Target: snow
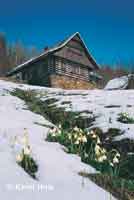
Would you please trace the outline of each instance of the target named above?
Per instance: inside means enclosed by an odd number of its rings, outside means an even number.
[[[130,117],[134,117],[134,90],[73,90],[69,91],[69,90],[54,89],[53,93],[49,88],[47,91],[48,93],[42,97],[44,101],[49,98],[55,98],[57,101],[53,104],[60,108],[65,108],[66,111],[82,112],[83,115],[88,117],[95,116],[95,121],[93,122],[93,126],[89,127],[90,129],[94,127],[98,127],[98,128],[102,129],[103,132],[107,132],[109,128],[116,128],[121,130],[124,134],[119,137],[115,138],[116,139],[120,140],[125,138],[134,139],[134,135],[133,132],[134,128],[134,124],[124,124],[118,121],[117,119],[120,113],[124,113],[124,112],[128,113]]]
[[[129,81],[129,77],[127,76],[121,76],[123,77],[113,79],[108,82],[105,88],[107,90],[121,89],[125,89],[127,86]]]
[[[94,99],[93,94],[100,100],[104,99],[100,96],[104,93],[100,91],[88,92],[90,91],[71,91],[71,96],[67,96],[57,95],[60,93],[68,95],[70,91],[66,91],[59,89],[51,89],[42,87],[32,86],[17,84],[0,80],[0,121],[1,123],[0,130],[0,191],[1,199],[6,200],[29,200],[31,199],[36,200],[40,199],[41,200],[45,199],[49,200],[56,199],[54,200],[62,199],[66,200],[75,198],[78,200],[89,199],[89,195],[93,200],[106,200],[110,198],[110,194],[102,189],[92,182],[79,176],[77,172],[83,171],[92,173],[96,171],[91,167],[81,162],[78,156],[65,153],[62,146],[56,143],[50,143],[45,141],[45,138],[49,129],[36,123],[52,125],[52,124],[41,116],[33,113],[28,110],[24,102],[18,98],[10,95],[9,91],[13,90],[15,88],[28,89],[32,89],[44,92],[48,91],[48,96],[56,96],[61,102],[65,98],[73,103],[72,108],[77,110],[82,107],[80,110],[89,108],[89,105],[86,106],[86,102]],[[27,128],[29,134],[30,142],[32,149],[33,155],[39,166],[38,181],[33,180],[16,162],[14,150],[11,145],[11,140],[13,136],[21,136],[24,132],[24,128]],[[83,95],[83,94],[87,95],[86,100]],[[79,93],[79,99],[77,93]]]

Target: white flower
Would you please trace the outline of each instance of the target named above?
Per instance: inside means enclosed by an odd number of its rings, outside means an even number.
[[[90,135],[90,132],[88,130],[87,135]]]
[[[81,129],[79,129],[79,132],[83,133],[83,130]]]
[[[91,130],[89,134],[91,137],[95,139],[96,137],[97,139],[97,136],[93,130]]]
[[[103,157],[102,156],[98,158],[97,161],[101,163],[103,162]]]
[[[31,154],[31,150],[30,147],[25,147],[24,150],[24,154],[26,155],[30,155]]]
[[[118,152],[115,156],[119,158],[120,158],[120,154]]]
[[[79,131],[79,128],[76,126],[72,129],[77,132]]]
[[[51,134],[53,133],[53,129],[51,128],[49,131],[50,135]]]
[[[79,140],[78,140],[74,143],[77,145],[79,145]]]
[[[16,159],[16,160],[19,164],[23,159],[23,154],[21,153],[22,154],[17,154]]]
[[[59,129],[57,134],[60,135],[61,134],[61,130]]]
[[[93,129],[92,131],[91,129],[90,134],[93,135],[94,133]]]
[[[29,141],[28,132],[25,131],[25,132],[22,138],[21,137],[21,141],[22,145],[27,146],[29,145]]]
[[[106,160],[107,160],[107,156],[105,155],[101,156],[103,157],[103,161]]]
[[[50,129],[49,132],[50,133],[52,134],[57,132],[57,128],[55,127],[54,127]]]
[[[50,135],[52,135],[52,137],[56,137],[56,133],[54,132]]]
[[[68,134],[68,139],[71,140],[72,136],[71,134]]]
[[[107,156],[105,155],[103,155],[97,158],[98,163],[99,162],[102,162],[106,160],[107,160]]]
[[[55,126],[53,129],[54,134],[55,133],[57,132],[57,128]]]
[[[114,167],[114,165],[111,161],[110,164],[110,166]]]
[[[97,137],[97,144],[100,144],[101,142],[99,137]]]
[[[119,163],[119,159],[115,156],[113,159],[113,163]]]
[[[77,134],[74,134],[74,138],[76,139],[77,138]]]
[[[93,133],[92,138],[97,138],[97,136],[98,135],[94,134]]]
[[[106,149],[102,148],[101,150],[102,154],[105,154],[106,153]]]
[[[60,130],[62,127],[60,123],[58,127]]]
[[[84,136],[81,138],[83,143],[86,143],[87,141],[87,140],[86,136]]]
[[[98,145],[96,145],[95,148],[95,153],[98,157],[99,156],[101,151],[101,147]]]

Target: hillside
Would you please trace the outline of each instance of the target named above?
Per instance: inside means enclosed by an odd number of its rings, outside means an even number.
[[[1,161],[0,176],[0,193],[4,200],[25,199],[45,199],[74,199],[74,196],[77,200],[88,199],[90,197],[95,200],[102,200],[115,199],[108,191],[110,190],[93,180],[96,184],[86,178],[86,176],[97,173],[102,170],[92,164],[85,161],[81,163],[80,155],[69,154],[66,152],[68,147],[67,145],[61,145],[58,143],[65,144],[64,142],[55,138],[55,142],[50,142],[47,137],[50,130],[54,125],[61,124],[64,130],[70,131],[68,128],[79,126],[79,127],[88,131],[93,130],[98,134],[102,143],[107,150],[108,151],[114,148],[120,153],[123,159],[134,152],[133,132],[134,128],[134,90],[117,90],[113,91],[99,90],[65,90],[18,84],[1,80],[0,83],[0,117],[1,123],[0,146]],[[16,156],[20,150],[20,146],[12,141],[14,138],[21,139],[25,131],[27,131],[32,152],[32,156],[38,165],[37,180],[29,176],[16,162]],[[121,194],[116,194],[111,190],[110,192],[117,198],[125,200],[128,199],[127,195],[121,198]],[[129,171],[127,178],[132,179],[134,174]],[[123,167],[123,175],[121,174],[124,180],[126,175]],[[134,195],[130,193],[131,200],[133,199]],[[79,176],[80,172],[84,176]]]

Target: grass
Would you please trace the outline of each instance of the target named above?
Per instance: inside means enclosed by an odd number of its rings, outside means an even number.
[[[83,144],[78,147],[77,145],[72,145],[73,143],[68,140],[68,136],[70,132],[74,126],[78,126],[80,128],[84,129],[90,126],[94,120],[94,117],[84,118],[81,116],[81,112],[66,112],[64,108],[57,108],[55,104],[58,100],[54,98],[50,98],[46,100],[41,100],[38,93],[33,90],[28,90],[24,91],[20,89],[16,89],[10,93],[24,100],[30,110],[38,114],[40,114],[53,123],[57,125],[61,124],[63,129],[62,134],[55,137],[51,137],[51,135],[48,135],[47,140],[53,142],[58,142],[66,147],[68,153],[75,153],[80,156],[82,161],[92,166],[101,172],[101,174],[96,174],[92,175],[86,174],[79,174],[89,178],[97,184],[111,193],[116,197],[122,200],[134,200],[134,181],[133,183],[134,177],[134,169],[133,171],[134,156],[126,154],[129,152],[134,152],[134,145],[132,141],[113,141],[113,138],[122,134],[122,132],[118,129],[112,129],[114,128],[109,129],[105,135],[99,128],[94,129],[102,141],[101,145],[109,151],[113,148],[117,149],[118,151],[123,153],[122,165],[120,167],[120,171],[117,175],[113,177],[110,172],[108,166],[97,162],[91,157],[86,158],[85,153],[91,153],[90,142]],[[65,103],[70,103],[69,101]]]
[[[98,139],[96,137],[96,141],[89,136],[85,131],[79,129],[78,132],[73,130],[68,132],[69,131],[61,130],[60,133],[55,134],[56,132],[48,134],[47,141],[54,142],[58,142],[66,147],[66,152],[76,154],[80,156],[83,163],[84,162],[92,166],[98,171],[99,171],[99,174],[84,174],[84,172],[81,172],[80,175],[90,178],[93,181],[98,185],[108,191],[116,197],[121,200],[133,200],[134,194],[134,173],[133,169],[134,165],[134,155],[128,155],[127,153],[121,152],[120,156],[119,161],[118,163],[111,166],[111,163],[116,153],[119,153],[117,149],[115,149],[115,147],[111,145],[111,146],[106,145],[103,141],[104,136],[101,138],[102,142],[99,142],[99,145],[102,150],[104,149],[106,153],[101,155],[103,156],[106,155],[107,159],[102,162],[96,159],[96,157],[94,149],[97,143]],[[80,143],[76,143],[77,138],[82,137],[86,136],[87,140],[85,143],[81,142]],[[116,135],[120,134],[119,130],[117,129],[110,129],[109,134]],[[101,136],[102,136],[101,132],[99,129],[95,132],[97,133]],[[116,152],[113,156],[112,152]]]
[[[118,122],[119,121],[126,124],[134,124],[134,118],[129,116],[129,114],[127,113],[120,113],[118,118]]]
[[[134,200],[134,180],[128,180],[113,176],[110,176],[106,174],[91,174],[83,172],[80,172],[79,175],[81,175],[83,177],[88,178],[98,185],[99,186],[106,190],[114,196],[120,200]]]
[[[55,101],[56,102],[58,101],[54,98],[50,98],[46,100],[41,100],[40,97],[38,97],[39,94],[33,90],[27,90],[25,91],[20,89],[16,89],[10,93],[15,96],[16,96],[25,101],[25,102],[30,110],[38,114],[40,114],[50,121],[56,125],[60,124],[59,123],[59,121],[64,129],[69,129],[69,128],[74,126],[78,126],[82,128],[86,128],[91,123],[94,121],[94,117],[88,117],[84,119],[79,115],[82,113],[78,112],[67,112],[66,113],[65,108],[59,108],[54,105]]]

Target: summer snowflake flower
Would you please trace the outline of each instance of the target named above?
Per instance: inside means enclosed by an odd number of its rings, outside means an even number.
[[[89,133],[90,136],[95,139],[96,137],[97,139],[97,135],[96,134],[92,129]]]
[[[90,135],[90,132],[88,130],[87,135]]]
[[[119,163],[119,159],[115,156],[113,159],[113,163]]]
[[[110,164],[110,166],[114,167],[114,165],[111,161]]]
[[[79,129],[76,125],[73,130],[77,132],[79,131]]]
[[[116,157],[120,158],[120,154],[118,153],[117,152]]]
[[[98,162],[102,162],[108,159],[107,158],[104,154],[103,156],[100,156],[97,160]]]
[[[61,134],[61,130],[59,128],[58,133],[59,136]]]
[[[17,154],[16,159],[16,160],[19,164],[23,159],[23,154]]]
[[[31,154],[31,150],[30,147],[25,147],[24,150],[24,154],[26,155],[30,155]]]
[[[85,143],[87,142],[87,140],[86,136],[83,136],[82,138],[82,142]]]
[[[101,142],[99,137],[97,137],[97,144],[100,144]]]
[[[83,130],[81,129],[79,129],[79,132],[83,133]]]
[[[100,155],[101,149],[102,148],[98,145],[96,145],[95,148],[95,153],[97,156]]]
[[[102,154],[105,154],[106,153],[106,149],[102,148],[101,150]]]
[[[98,135],[94,134],[93,133],[92,138],[97,138],[97,136]]]
[[[25,146],[29,145],[29,140],[28,133],[26,129],[24,129],[25,131],[23,136],[21,140],[21,143]]]
[[[74,134],[74,138],[76,139],[77,138],[77,134]]]
[[[79,140],[78,140],[74,143],[77,145],[79,145]]]
[[[62,127],[60,123],[58,127],[60,130]]]
[[[52,137],[56,137],[56,133],[54,131],[52,134]]]
[[[68,139],[71,140],[72,136],[71,134],[68,134]]]
[[[93,135],[94,133],[93,129],[92,131],[91,129],[90,134]]]

